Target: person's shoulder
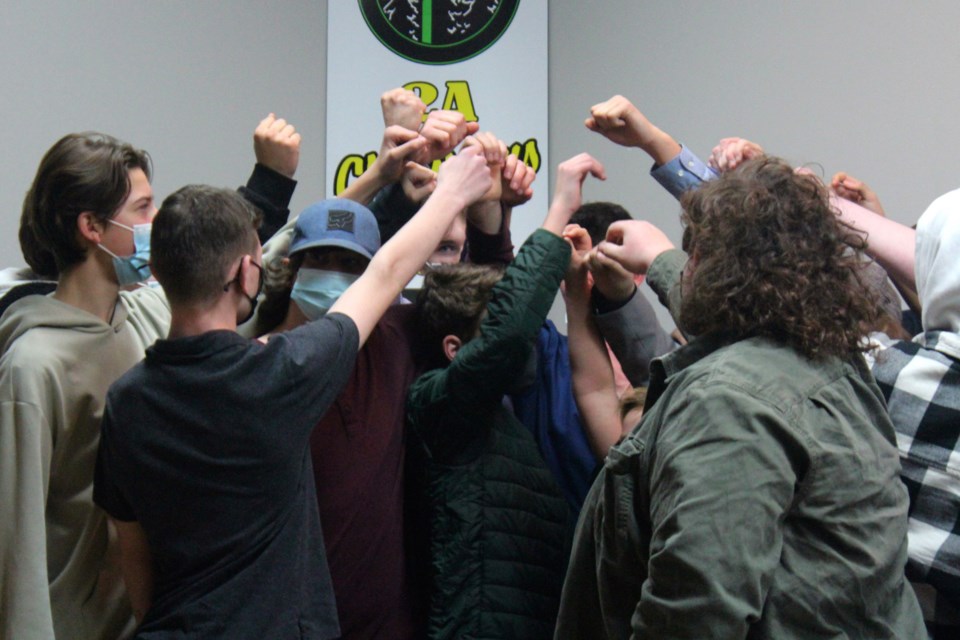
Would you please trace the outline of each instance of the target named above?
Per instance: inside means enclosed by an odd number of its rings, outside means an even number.
[[[729,394],[750,396],[759,402],[782,409],[806,396],[812,395],[819,388],[842,378],[859,375],[855,370],[854,363],[833,357],[817,360],[811,360],[788,345],[764,337],[755,337],[737,341],[718,349],[692,365],[683,372],[684,383],[690,387],[703,386]]]
[[[438,402],[438,384],[441,384],[446,374],[446,368],[437,368],[428,371],[420,375],[409,388],[407,396],[407,406],[409,415],[414,415],[425,410]]]
[[[321,318],[306,323],[282,334],[276,334],[297,337],[304,335],[312,335],[318,333],[325,333],[329,332],[345,334],[353,333],[356,334],[358,330],[355,321],[348,315],[341,313],[328,313]]]
[[[86,317],[80,312],[47,296],[32,295],[19,300],[10,307],[0,323],[0,368],[15,367],[22,370],[44,371],[61,363],[73,351],[65,348],[66,344],[82,340],[87,333],[95,328],[92,316]]]
[[[141,314],[153,317],[165,318],[169,324],[170,314],[170,305],[161,287],[142,286],[132,291],[120,291],[120,299],[130,314]]]
[[[148,364],[145,358],[132,366],[119,377],[110,384],[107,394],[108,399],[132,397],[140,397],[149,392],[162,382],[154,378],[157,374]]]

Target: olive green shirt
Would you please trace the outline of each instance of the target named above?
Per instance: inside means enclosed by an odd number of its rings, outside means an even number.
[[[562,599],[556,638],[925,638],[925,631],[916,598],[905,577],[908,495],[902,482],[894,432],[879,391],[862,359],[810,361],[788,347],[760,337],[731,343],[722,336],[705,336],[653,363],[646,414],[631,434],[611,450],[582,510]],[[676,276],[682,263],[675,255],[660,275]]]

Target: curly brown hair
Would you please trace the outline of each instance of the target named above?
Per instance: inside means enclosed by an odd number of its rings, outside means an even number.
[[[682,280],[680,321],[686,331],[696,335],[724,333],[735,340],[751,336],[764,336],[788,344],[809,358],[846,357],[864,350],[864,328],[876,322],[879,309],[871,291],[860,279],[864,241],[832,212],[825,188],[816,177],[797,173],[780,158],[762,157],[743,164],[738,169],[683,195],[684,249],[688,251],[691,261]]]

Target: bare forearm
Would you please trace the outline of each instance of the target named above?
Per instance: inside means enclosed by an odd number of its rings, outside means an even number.
[[[350,183],[350,184],[338,197],[355,201],[366,206],[370,203],[378,192],[390,183],[384,178],[376,162],[370,168]]]
[[[652,127],[651,134],[649,138],[644,141],[641,147],[653,160],[656,165],[661,165],[665,164],[681,153],[681,145],[674,139],[670,135],[656,127]]]
[[[488,235],[494,235],[500,231],[503,218],[502,213],[503,209],[500,201],[480,201],[469,207],[467,214],[468,218],[468,222],[482,232]]]
[[[361,278],[345,292],[330,309],[330,313],[343,313],[349,316],[357,326],[362,346],[383,314],[403,288],[423,265],[440,240],[455,216],[467,203],[455,193],[447,189],[436,191],[414,217],[409,221],[376,253]]]
[[[612,445],[616,443],[621,432],[619,417],[619,403],[616,393],[614,375],[607,351],[592,316],[588,295],[578,293],[566,297],[568,324],[568,343],[573,391],[591,448],[598,459],[604,458]]]
[[[915,290],[915,273],[914,268],[915,246],[915,231],[911,228],[876,214],[848,200],[832,196],[831,202],[840,212],[839,219],[854,228],[867,242],[866,250],[888,273],[899,285],[910,290]]]

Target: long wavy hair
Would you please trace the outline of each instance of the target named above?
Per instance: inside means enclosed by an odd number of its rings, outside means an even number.
[[[808,358],[847,357],[864,350],[864,330],[875,323],[878,316],[878,303],[859,275],[864,241],[832,212],[826,190],[815,176],[796,173],[787,163],[767,156],[751,161],[683,196],[684,246],[691,260],[681,282],[683,298],[679,318],[684,329],[695,335],[723,333],[735,339],[762,335],[789,345]]]

